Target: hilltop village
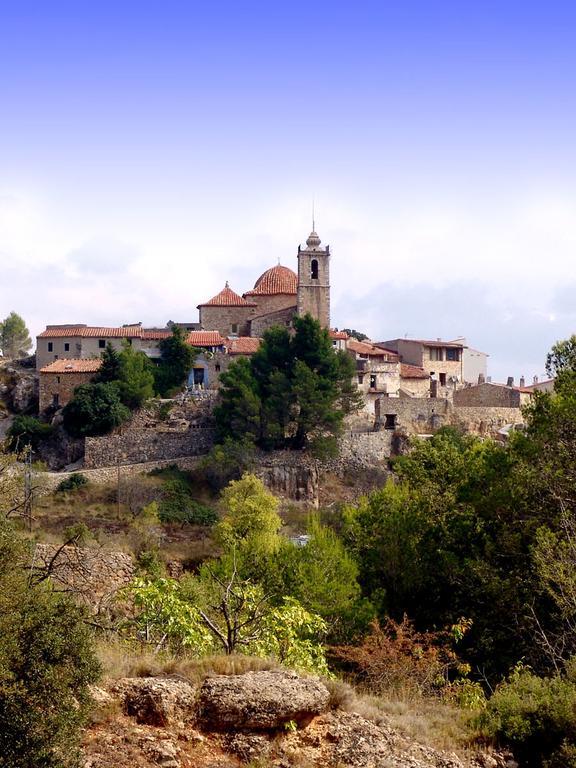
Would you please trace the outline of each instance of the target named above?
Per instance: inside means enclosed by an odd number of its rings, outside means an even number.
[[[522,378],[517,386],[511,378],[505,384],[493,383],[487,375],[487,354],[471,347],[464,338],[445,340],[396,338],[373,342],[330,326],[330,246],[323,246],[317,233],[312,230],[303,247],[297,246],[297,272],[279,263],[261,274],[251,288],[239,294],[227,282],[218,294],[200,303],[198,320],[193,322],[170,322],[165,328],[145,328],[141,323],[112,327],[95,327],[81,324],[49,325],[37,338],[36,365],[39,376],[39,413],[54,412],[68,403],[76,387],[93,379],[101,365],[101,354],[109,343],[118,350],[127,343],[153,360],[160,356],[159,343],[171,335],[173,324],[180,327],[187,333],[187,342],[199,352],[188,377],[188,393],[197,397],[218,391],[221,375],[235,359],[252,356],[259,347],[263,333],[274,325],[291,328],[294,317],[309,314],[328,330],[334,348],[346,351],[355,361],[357,390],[362,393],[363,409],[347,423],[351,433],[401,429],[410,434],[432,433],[440,426],[454,422],[474,433],[495,434],[522,422],[520,407],[529,400],[534,390],[546,386],[535,381],[528,387]]]

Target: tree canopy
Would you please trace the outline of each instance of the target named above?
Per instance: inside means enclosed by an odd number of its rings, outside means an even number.
[[[274,327],[266,331],[259,349],[250,360],[242,359],[233,363],[222,376],[221,403],[215,413],[220,441],[230,437],[237,439],[248,437],[264,449],[289,447],[297,449],[316,444],[339,433],[345,415],[360,407],[360,399],[352,379],[354,372],[354,362],[346,352],[334,350],[328,332],[310,316],[295,319],[293,336],[285,327]]]
[[[172,336],[161,340],[159,346],[161,354],[160,360],[154,371],[157,392],[162,396],[168,396],[176,389],[182,386],[185,382],[193,365],[197,351],[187,343],[184,331],[178,326],[172,325]]]
[[[4,320],[0,321],[0,349],[5,358],[16,358],[27,354],[32,347],[32,342],[29,332],[23,319],[16,312],[12,311]]]

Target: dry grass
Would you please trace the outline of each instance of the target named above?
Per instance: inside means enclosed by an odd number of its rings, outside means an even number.
[[[280,668],[274,660],[235,654],[229,656],[221,655],[213,655],[200,658],[181,656],[177,657],[169,654],[156,654],[125,643],[115,642],[101,642],[98,647],[98,655],[103,668],[103,676],[108,679],[115,679],[126,677],[176,676],[185,678],[197,686],[207,677],[215,675],[237,675],[252,671],[264,671]]]

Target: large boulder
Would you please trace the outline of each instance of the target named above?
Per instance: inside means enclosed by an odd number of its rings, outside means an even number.
[[[116,682],[111,691],[121,699],[124,712],[128,715],[134,717],[138,723],[161,727],[165,727],[173,723],[189,721],[193,718],[195,707],[195,688],[186,681],[169,678],[125,678]]]
[[[281,671],[250,672],[236,676],[217,676],[206,679],[201,687],[199,707],[201,721],[214,730],[238,729],[243,730],[272,730],[282,727],[286,722],[294,721],[300,725],[304,724],[314,716],[326,710],[329,699],[329,691],[318,679],[303,678],[293,673]]]

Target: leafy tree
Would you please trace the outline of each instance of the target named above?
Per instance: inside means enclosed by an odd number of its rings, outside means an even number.
[[[546,362],[546,371],[550,377],[554,377],[563,371],[568,370],[576,371],[576,335],[572,335],[570,338],[556,343],[548,354]]]
[[[278,512],[278,501],[264,486],[261,480],[252,475],[247,474],[237,481],[232,481],[222,493],[222,506],[225,514],[216,527],[215,534],[216,538],[226,553],[233,553],[250,567],[256,567],[266,559],[277,552],[280,546],[279,532],[282,522]]]
[[[198,468],[213,492],[220,492],[231,480],[238,480],[253,468],[255,457],[255,451],[253,442],[247,438],[237,441],[230,438],[225,438],[223,443],[215,445],[210,452],[200,463]]]
[[[109,341],[101,355],[102,364],[98,373],[94,378],[94,383],[108,383],[118,381],[121,377],[122,360],[119,352],[113,346]]]
[[[172,326],[172,336],[161,340],[159,346],[161,354],[160,361],[155,371],[156,389],[161,396],[166,396],[176,389],[181,387],[186,381],[198,352],[187,343],[184,332],[179,326]]]
[[[16,312],[12,312],[2,321],[0,321],[0,349],[5,357],[10,358],[15,358],[27,354],[32,347],[32,341],[28,330],[23,319]]]
[[[271,590],[294,597],[308,610],[321,616],[326,622],[330,641],[342,640],[357,631],[366,629],[374,613],[369,601],[362,601],[358,578],[358,566],[334,530],[321,524],[318,514],[310,514],[307,525],[308,541],[304,546],[296,546],[285,540],[265,579],[265,585]]]
[[[130,411],[120,400],[117,385],[113,383],[88,383],[76,388],[73,399],[63,408],[63,424],[68,433],[75,437],[102,435],[107,433],[130,418]]]
[[[89,685],[97,679],[99,668],[94,653],[91,635],[84,621],[84,612],[66,597],[51,590],[47,581],[35,586],[26,569],[29,554],[6,521],[0,521],[0,765],[9,768],[75,768],[78,764],[78,750],[80,730],[85,721],[90,700]]]

